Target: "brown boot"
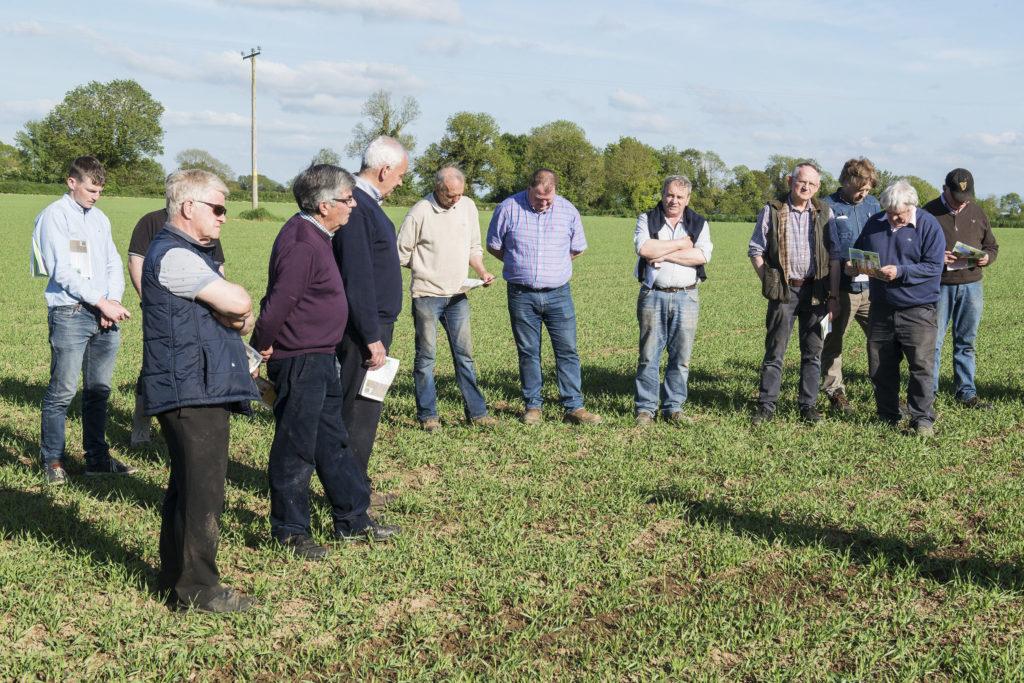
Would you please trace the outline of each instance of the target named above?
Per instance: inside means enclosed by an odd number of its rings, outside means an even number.
[[[565,414],[563,419],[566,423],[578,425],[594,425],[602,423],[602,419],[599,415],[590,412],[583,408],[579,408]]]

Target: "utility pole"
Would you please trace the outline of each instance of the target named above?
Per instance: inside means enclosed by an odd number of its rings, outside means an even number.
[[[249,53],[241,52],[243,61],[247,59],[251,60],[251,172],[252,194],[252,210],[258,209],[258,183],[257,160],[256,127],[256,56],[260,54],[260,47],[258,46],[249,51]]]

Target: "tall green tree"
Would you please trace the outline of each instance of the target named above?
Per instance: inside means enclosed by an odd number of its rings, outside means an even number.
[[[368,144],[375,138],[381,135],[386,135],[394,138],[411,154],[415,146],[415,139],[407,130],[408,126],[420,116],[420,108],[416,99],[411,96],[404,98],[400,106],[392,101],[392,96],[389,91],[379,90],[371,94],[363,106],[362,114],[368,121],[357,123],[352,132],[352,139],[346,147],[346,153],[353,157],[360,157]]]
[[[509,171],[507,175],[498,175],[495,179],[495,184],[489,197],[490,201],[499,202],[524,188],[530,173],[526,166],[526,150],[529,137],[525,134],[502,133],[500,137],[500,143],[509,161]]]
[[[1020,217],[1024,208],[1024,200],[1022,200],[1021,195],[1015,192],[1011,192],[1002,196],[999,200],[999,208],[1001,213],[1011,217]]]
[[[646,210],[658,202],[660,190],[660,163],[657,151],[652,147],[632,137],[622,137],[617,142],[607,145],[604,152],[605,185],[604,202],[607,208],[625,210],[631,213],[638,213]]]
[[[428,146],[423,155],[416,160],[415,169],[425,191],[432,187],[434,174],[444,165],[454,165],[460,168],[466,177],[466,194],[474,198],[484,196],[498,185],[499,180],[511,175],[513,168],[512,162],[505,149],[497,122],[487,113],[460,112],[448,118],[445,133],[441,140]]]
[[[545,167],[554,170],[559,176],[558,192],[582,211],[596,206],[603,190],[603,164],[601,155],[588,140],[583,129],[577,124],[564,120],[559,120],[532,129],[529,134],[524,155],[524,166],[528,174],[539,168]]]
[[[175,158],[179,169],[201,169],[214,174],[226,181],[234,177],[234,172],[228,164],[216,158],[208,151],[197,148],[188,148],[178,153]]]
[[[65,176],[67,167],[72,159],[87,154],[95,155],[110,171],[162,153],[163,130],[159,120],[165,108],[134,80],[114,80],[106,84],[94,81],[74,89],[41,120],[26,123],[23,131],[17,132],[16,141],[25,158],[29,175],[38,181],[59,181]]]

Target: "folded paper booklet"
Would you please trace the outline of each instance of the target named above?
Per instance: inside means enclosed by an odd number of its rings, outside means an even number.
[[[480,279],[468,278],[464,280],[464,282],[456,294],[462,294],[466,293],[472,289],[483,285],[484,281]]]
[[[821,334],[823,339],[827,337],[831,333],[832,329],[832,320],[830,315],[826,313],[820,323]]]
[[[860,249],[854,249],[850,248],[850,261],[859,273],[860,272],[872,275],[882,267],[882,260],[879,256],[879,252],[869,251],[864,251]]]
[[[971,261],[975,261],[979,260],[985,256],[985,252],[976,248],[958,241],[957,241],[951,251],[960,258]]]
[[[399,359],[387,357],[384,365],[379,369],[367,371],[359,391],[359,395],[372,400],[383,401],[397,373],[399,366]]]

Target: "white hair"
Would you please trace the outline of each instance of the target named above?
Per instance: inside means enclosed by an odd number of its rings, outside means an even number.
[[[904,178],[898,180],[886,188],[880,195],[879,200],[882,209],[888,211],[898,211],[911,206],[916,207],[919,201],[918,193],[908,180]]]
[[[458,167],[451,165],[440,168],[435,175],[434,182],[434,186],[435,190],[440,190],[444,188],[449,178],[453,179],[465,185],[465,177],[462,171]]]
[[[361,171],[369,169],[376,169],[386,167],[399,167],[408,157],[407,152],[397,140],[388,136],[379,136],[368,144],[362,156]]]
[[[167,204],[168,215],[172,217],[179,213],[182,205],[189,200],[200,202],[208,191],[217,191],[227,197],[230,192],[222,180],[214,174],[201,169],[181,169],[170,174],[165,181],[165,196]]]

